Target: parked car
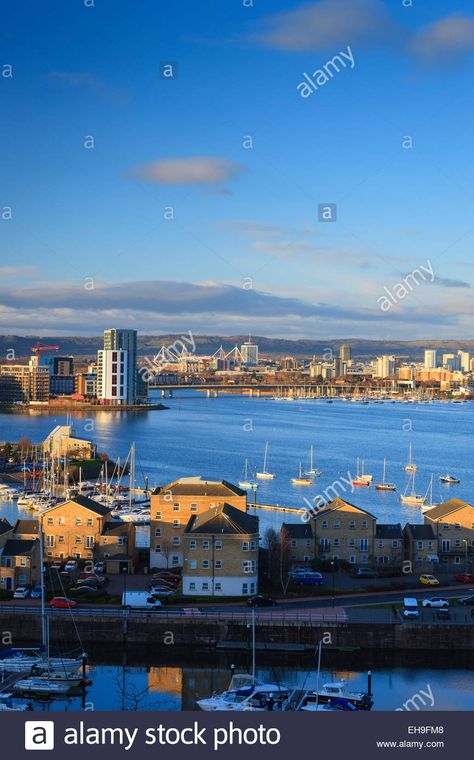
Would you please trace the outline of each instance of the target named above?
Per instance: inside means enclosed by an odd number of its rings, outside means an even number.
[[[53,597],[50,602],[50,606],[57,609],[66,608],[76,608],[78,603],[74,600],[71,600],[65,597],[61,597]]]
[[[106,567],[105,562],[101,561],[96,563],[95,563],[93,567],[94,573],[101,575],[105,573]]]
[[[454,577],[454,581],[458,583],[474,583],[474,575],[470,573],[464,573],[457,575]]]
[[[422,606],[429,608],[433,607],[442,608],[449,608],[449,602],[447,599],[438,597],[427,598],[422,600]]]
[[[29,597],[30,595],[30,591],[27,587],[21,586],[22,587],[17,587],[15,591],[14,590],[13,598],[16,599],[25,599]]]
[[[458,600],[459,604],[466,606],[470,606],[474,605],[474,595],[469,596],[463,597]]]
[[[277,604],[276,600],[269,596],[262,594],[258,594],[254,596],[247,599],[247,605],[254,607],[263,607],[274,606]]]
[[[32,589],[31,594],[31,598],[32,598],[36,599],[41,598],[41,592],[42,594],[41,586],[36,586]]]
[[[374,578],[378,578],[379,574],[377,570],[373,568],[367,567],[359,567],[357,570],[356,575],[357,577]]]
[[[164,570],[153,574],[151,578],[152,582],[166,582],[171,585],[178,586],[181,579],[180,576]]]
[[[294,585],[323,585],[323,577],[321,573],[308,571],[304,573],[298,573],[293,576],[291,580]]]
[[[64,567],[65,571],[70,572],[71,572],[77,569],[78,565],[77,561],[73,559],[69,559],[66,563]]]
[[[167,597],[172,595],[176,593],[175,590],[165,586],[157,585],[159,584],[155,584],[151,586],[149,593],[153,596],[163,597]]]
[[[430,574],[424,574],[420,575],[419,580],[423,585],[439,585],[439,580],[434,576]]]

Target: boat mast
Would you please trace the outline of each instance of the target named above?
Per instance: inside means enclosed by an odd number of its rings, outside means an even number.
[[[256,669],[256,652],[255,629],[255,608],[253,605],[252,610],[252,674],[253,682],[255,685]]]
[[[45,573],[44,562],[44,548],[43,525],[43,517],[42,514],[39,519],[40,560],[40,575],[41,597],[41,617],[42,639],[42,653],[46,655],[49,664],[49,646],[47,646],[47,621],[45,604],[44,571]]]

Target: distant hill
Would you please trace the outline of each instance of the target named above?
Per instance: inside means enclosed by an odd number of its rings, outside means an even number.
[[[467,350],[474,354],[474,340],[428,340],[423,341],[369,340],[357,338],[326,340],[291,340],[258,336],[251,337],[259,346],[261,353],[277,357],[289,355],[300,357],[322,354],[330,348],[336,352],[343,343],[351,345],[353,357],[369,358],[386,353],[406,356],[413,359],[421,359],[424,348],[433,348],[445,352]],[[7,352],[14,349],[16,359],[23,359],[31,354],[31,349],[39,339],[42,345],[59,345],[58,354],[94,357],[103,344],[101,336],[93,337],[72,336],[56,337],[41,336],[41,338],[28,336],[0,335],[0,364],[6,360]],[[204,354],[212,354],[222,345],[226,351],[248,340],[248,335],[222,336],[213,336],[193,335],[197,353]],[[138,340],[139,354],[152,356],[158,352],[162,345],[168,346],[181,338],[180,334],[167,334],[163,335],[139,335]],[[184,337],[189,338],[189,334],[184,333]]]

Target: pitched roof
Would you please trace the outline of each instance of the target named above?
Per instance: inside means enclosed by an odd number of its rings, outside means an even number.
[[[402,527],[400,523],[396,524],[376,524],[376,538],[383,539],[398,539],[403,537]]]
[[[39,520],[33,519],[17,519],[13,527],[13,531],[15,535],[22,534],[30,534],[39,535]]]
[[[435,540],[436,538],[432,525],[418,524],[413,524],[407,523],[404,530],[408,532],[414,540]]]
[[[348,506],[355,509],[364,514],[374,519],[376,519],[374,515],[363,509],[344,500],[339,497],[337,497],[323,505],[314,515],[315,519],[322,515],[328,514],[330,512],[338,510]]]
[[[289,537],[293,539],[313,539],[313,531],[311,525],[307,523],[282,523],[281,530],[285,530]]]
[[[26,540],[10,539],[6,541],[6,542],[2,552],[2,556],[21,556],[30,554],[33,549],[37,544],[37,540]]]
[[[6,518],[1,518],[0,521],[0,535],[2,535],[7,532],[13,529],[9,522]]]
[[[120,534],[128,533],[133,523],[129,522],[123,522],[116,520],[111,520],[104,523],[101,533],[101,535],[111,534],[115,533]]]
[[[427,517],[431,520],[436,520],[447,516],[461,509],[468,508],[474,510],[474,506],[457,498],[453,498],[428,510],[424,513],[424,517]]]
[[[258,533],[259,518],[251,515],[228,504],[224,503],[201,514],[192,516],[188,522],[184,532],[186,533],[217,534],[253,534]]]
[[[107,515],[111,510],[110,508],[106,507],[98,502],[85,496],[77,495],[65,501],[46,510],[43,514],[48,513],[71,502],[83,507],[101,516]]]
[[[181,495],[198,496],[208,496],[225,497],[231,495],[245,496],[246,492],[227,481],[214,481],[203,479],[199,476],[194,477],[180,478],[165,486],[157,488],[154,492],[156,494],[163,492],[170,492],[175,496]]]

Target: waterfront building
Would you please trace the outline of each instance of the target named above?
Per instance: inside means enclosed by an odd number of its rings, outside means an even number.
[[[431,509],[424,513],[425,526],[432,528],[436,537],[440,567],[441,571],[461,571],[472,572],[474,567],[474,506],[457,498],[453,498]]]
[[[281,527],[281,537],[282,545],[287,548],[290,561],[293,564],[297,564],[312,563],[315,557],[315,540],[313,530],[311,524],[307,523],[283,523]]]
[[[9,403],[47,402],[49,398],[50,373],[47,367],[36,366],[31,363],[28,365],[4,365],[0,366],[0,402]]]
[[[108,405],[126,405],[135,401],[135,394],[133,397],[133,401],[129,401],[130,396],[129,387],[128,352],[125,350],[104,350],[98,351],[98,371],[97,396],[100,403]]]
[[[388,355],[385,355],[377,357],[375,367],[375,376],[381,378],[385,378],[393,376],[395,373],[395,357]]]
[[[361,565],[369,563],[374,557],[374,543],[376,527],[376,518],[368,512],[336,496],[336,498],[324,505],[315,515],[313,521],[316,544],[316,555],[323,560],[343,560],[352,565]]]
[[[113,520],[110,509],[95,501],[83,496],[76,496],[45,511],[41,516],[43,528],[45,557],[50,560],[63,560],[68,558],[106,561],[108,573],[122,572],[125,567],[128,572],[133,572],[135,547],[135,525],[131,522],[123,523]]]
[[[404,541],[404,551],[405,559],[411,563],[411,570],[420,572],[428,570],[432,571],[437,568],[438,564],[437,541],[433,528],[431,524],[415,524],[407,523],[404,527],[403,531]]]
[[[0,557],[0,590],[12,591],[19,586],[34,586],[39,583],[41,563],[40,556],[40,543],[38,539],[28,540],[24,540],[12,538],[8,538],[5,542],[1,550]]]
[[[424,354],[424,365],[425,369],[434,369],[438,366],[437,357],[437,349],[425,349]]]
[[[404,555],[403,533],[401,523],[396,524],[377,524],[376,529],[374,545],[374,561],[376,565],[382,565],[397,568],[401,568],[403,563]]]
[[[460,368],[462,371],[467,373],[470,372],[471,359],[470,352],[458,350],[458,355],[460,364]]]
[[[245,491],[226,481],[210,481],[197,477],[181,478],[163,487],[157,488],[151,496],[150,545],[150,566],[159,568],[183,566],[183,534],[190,518],[226,503],[243,512],[247,511],[247,495]]]
[[[251,368],[252,367],[257,367],[259,362],[259,352],[258,345],[251,342],[250,338],[249,336],[249,340],[242,344],[240,349],[242,366]]]
[[[74,432],[72,425],[57,425],[46,438],[43,443],[43,455],[55,459],[72,456],[86,460],[95,459],[96,455],[96,445],[89,440],[77,437]]]
[[[255,594],[258,590],[258,561],[259,519],[227,503],[223,503],[200,514],[191,515],[183,535],[183,551],[184,555],[183,578],[183,594],[189,595],[224,596],[247,596]]]
[[[134,405],[136,398],[137,370],[137,331],[128,329],[115,329],[109,329],[104,331],[104,344],[103,348],[104,352],[108,351],[117,352],[117,360],[118,358],[118,352],[126,352],[124,357],[125,369],[125,378],[123,379],[124,395],[125,403]],[[109,390],[108,379],[106,381],[98,370],[99,381],[98,386],[98,392],[102,393],[106,390]],[[113,401],[112,397],[97,394],[101,398]],[[117,375],[119,374],[118,369],[118,360],[117,363]],[[110,387],[114,383],[110,380]],[[124,355],[120,353],[120,358]],[[117,388],[119,383],[115,383]]]
[[[97,374],[92,372],[88,372],[86,373],[82,373],[75,376],[75,393],[83,396],[92,398],[97,397]]]

